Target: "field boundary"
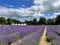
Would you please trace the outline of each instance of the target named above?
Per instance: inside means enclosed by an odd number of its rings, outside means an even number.
[[[45,40],[47,39],[46,34],[46,30],[47,32],[46,26],[44,30],[44,31],[41,37],[38,45],[49,45],[49,43]]]

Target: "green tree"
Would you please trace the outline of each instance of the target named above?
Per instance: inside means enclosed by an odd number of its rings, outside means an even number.
[[[27,25],[31,25],[32,23],[31,19],[30,21],[25,20],[25,22]]]
[[[21,21],[14,19],[12,19],[12,23],[18,23],[16,24],[21,23]]]
[[[38,19],[34,18],[32,23],[34,24],[32,25],[37,25],[37,20]]]
[[[9,18],[7,20],[7,24],[10,25],[13,23],[16,24],[14,23],[18,24],[22,22],[20,21],[15,19]]]
[[[31,19],[29,22],[29,25],[33,25],[33,21]]]
[[[16,23],[18,24],[22,22],[18,20],[15,20],[15,24]]]
[[[41,16],[38,22],[38,24],[46,24],[46,18],[42,17]]]
[[[54,25],[55,24],[55,20],[53,19],[47,19],[47,22],[45,22],[49,25]]]
[[[12,19],[10,18],[7,19],[7,24],[10,25],[13,23]]]
[[[59,14],[56,18],[55,24],[60,24],[60,16]]]
[[[0,17],[0,24],[5,25],[6,23],[6,19],[4,17]]]

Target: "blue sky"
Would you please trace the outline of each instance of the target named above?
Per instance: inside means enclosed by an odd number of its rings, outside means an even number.
[[[34,5],[33,2],[33,0],[0,0],[0,4],[1,6],[5,6],[9,7],[9,5],[13,6],[15,8],[24,7],[23,5],[25,5],[25,7],[31,7],[30,6]]]
[[[48,19],[49,18],[54,18],[58,15],[60,14],[60,0],[0,0],[0,17],[10,18],[14,18],[22,21],[27,20],[32,20],[33,18],[37,18],[39,20],[40,17],[44,17]]]

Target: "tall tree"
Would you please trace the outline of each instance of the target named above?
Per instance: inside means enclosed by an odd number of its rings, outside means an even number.
[[[16,24],[21,23],[21,21],[14,19],[12,19],[12,23],[18,23]]]
[[[55,24],[60,24],[60,16],[59,14],[56,18],[56,20]]]
[[[6,19],[4,17],[0,17],[0,24],[5,25],[6,23]]]
[[[8,18],[7,20],[7,24],[10,25],[13,23],[11,18]]]
[[[37,25],[37,20],[38,19],[34,18],[32,23],[34,24],[32,25]]]
[[[54,25],[55,24],[55,20],[53,19],[47,19],[47,22],[45,22],[49,25]]]
[[[46,24],[46,18],[42,17],[40,17],[38,24]]]
[[[28,25],[30,25],[29,21],[25,20],[25,23]]]

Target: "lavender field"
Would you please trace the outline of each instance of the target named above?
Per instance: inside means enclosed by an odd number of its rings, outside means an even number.
[[[60,45],[60,25],[51,25],[47,26],[47,41],[54,45]]]
[[[32,34],[32,35],[29,37],[34,36],[37,31],[37,33],[40,33],[39,35],[38,34],[36,34],[36,36],[35,37],[39,38],[37,36],[39,36],[40,37],[42,34],[43,33],[44,27],[43,26],[39,26],[37,25],[37,26],[0,26],[0,45],[10,45],[12,42],[15,42],[16,40],[21,39],[25,36]],[[32,33],[33,33],[33,34]]]
[[[60,0],[0,0],[0,45],[60,45]]]
[[[51,45],[60,45],[60,25],[44,25],[46,26],[40,25],[32,25],[26,26],[28,25],[24,26],[22,26],[18,25],[20,26],[16,25],[12,25],[14,26],[11,25],[9,26],[0,26],[0,45],[39,45],[39,43],[41,40],[40,39],[42,36],[44,32],[45,26],[46,28],[46,42],[50,43],[48,44]],[[44,42],[43,44],[45,45]]]

